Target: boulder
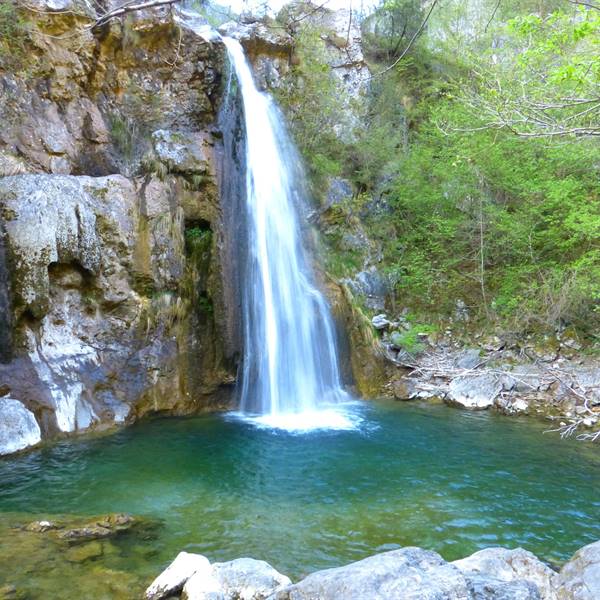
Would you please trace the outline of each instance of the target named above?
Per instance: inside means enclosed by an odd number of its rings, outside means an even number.
[[[556,578],[555,583],[558,600],[598,600],[600,596],[600,540],[578,550],[568,562],[562,568]]]
[[[175,559],[152,583],[145,591],[145,598],[148,600],[159,600],[180,592],[188,580],[197,573],[202,577],[210,576],[212,572],[210,563],[208,559],[202,555],[184,552],[180,552]]]
[[[447,395],[445,399],[448,404],[455,405],[463,408],[472,409],[485,409],[493,406],[495,400],[502,389],[502,385],[494,375],[486,374],[460,377],[454,379],[450,382]]]
[[[531,582],[522,580],[508,581],[504,581],[486,575],[468,574],[466,577],[470,600],[541,600],[540,593],[536,585]]]
[[[0,455],[12,453],[33,446],[41,441],[41,431],[33,413],[28,410],[22,403],[9,397],[2,397],[0,400]]]
[[[482,362],[479,349],[475,348],[467,349],[460,353],[455,360],[455,364],[457,368],[464,369],[472,369],[478,366]]]
[[[408,547],[376,555],[343,567],[315,572],[296,584],[287,587],[271,596],[273,600],[421,600],[429,599],[462,600],[468,598],[467,584],[461,572],[454,566],[445,562],[437,553],[414,547]]]
[[[490,578],[503,582],[516,582],[520,581],[532,583],[540,595],[531,598],[539,597],[543,600],[555,600],[556,596],[552,584],[554,572],[534,555],[524,549],[486,548],[470,556],[451,563],[458,568],[469,580],[481,588],[481,576],[485,580]],[[480,596],[484,599],[488,596]],[[490,596],[491,599],[497,596]]]
[[[263,600],[283,588],[291,584],[290,579],[276,570],[266,562],[249,558],[240,558],[235,560],[223,563],[214,563],[213,568],[214,577],[219,581],[224,597],[230,600],[240,599],[245,600]]]

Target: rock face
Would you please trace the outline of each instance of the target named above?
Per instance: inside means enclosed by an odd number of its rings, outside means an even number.
[[[215,125],[219,104],[225,51],[222,44],[196,32],[181,16],[177,24],[171,11],[165,8],[132,14],[122,22],[113,21],[93,33],[84,27],[96,16],[86,3],[73,2],[65,13],[61,3],[39,3],[44,13],[26,14],[32,25],[26,41],[28,52],[11,71],[0,70],[0,264],[0,394],[11,398],[2,401],[4,413],[13,415],[1,421],[0,454],[11,452],[57,434],[130,421],[150,411],[189,413],[226,403],[236,367],[235,347],[227,346],[221,242],[223,235],[218,192]],[[75,30],[81,34],[60,36]]]
[[[21,450],[34,445],[41,441],[41,435],[40,428],[34,416],[21,402],[5,396],[6,397],[0,398],[0,454],[7,454]]]
[[[554,583],[557,591],[557,600],[591,600],[600,598],[600,540],[582,548],[563,566]]]

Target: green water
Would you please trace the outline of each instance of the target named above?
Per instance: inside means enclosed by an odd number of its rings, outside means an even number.
[[[202,553],[216,561],[248,556],[265,560],[294,579],[315,569],[338,565],[399,546],[416,545],[438,551],[447,559],[457,559],[485,546],[522,546],[550,562],[560,563],[584,544],[600,539],[600,448],[559,439],[555,434],[543,434],[544,425],[535,421],[504,418],[485,413],[469,413],[442,407],[379,402],[355,406],[362,422],[355,431],[316,431],[305,435],[258,429],[250,424],[216,415],[182,419],[160,419],[144,422],[107,437],[69,440],[16,458],[0,461],[0,514],[4,513],[4,528],[0,530],[0,583],[23,584],[36,567],[29,564],[29,576],[9,571],[8,521],[61,513],[87,515],[120,511],[159,518],[164,523],[153,540],[126,537],[113,543],[103,556],[77,566],[83,576],[86,571],[128,573],[137,578],[129,588],[145,584],[182,549]],[[57,564],[37,576],[38,585],[53,589],[51,580],[64,577],[66,565]]]

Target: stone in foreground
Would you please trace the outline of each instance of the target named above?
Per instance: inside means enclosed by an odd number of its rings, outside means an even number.
[[[315,572],[296,584],[283,589],[272,596],[273,600],[366,600],[423,600],[428,599],[463,600],[470,597],[467,588],[465,579],[460,571],[454,566],[445,562],[437,553],[414,547],[408,547],[369,557],[363,560],[342,567]]]
[[[228,562],[211,564],[203,555],[181,552],[172,563],[151,585],[146,591],[145,596],[147,600],[160,600],[181,593],[182,600],[264,600],[276,592],[291,584],[290,579],[277,571],[266,562],[249,558],[241,558]]]
[[[497,548],[486,548],[470,556],[451,563],[456,566],[475,587],[481,588],[482,578],[483,582],[494,580],[501,582],[524,582],[532,584],[534,591],[538,595],[530,595],[531,599],[538,597],[544,600],[555,600],[556,596],[552,583],[555,573],[532,553],[520,548],[515,549]]]
[[[223,590],[226,598],[240,598],[244,600],[261,600],[292,583],[287,576],[283,575],[266,562],[249,558],[240,558],[235,560],[223,563],[214,563],[213,571]]]
[[[562,600],[598,600],[600,596],[600,540],[578,550],[574,555],[562,568],[555,581],[555,586],[557,590],[557,599]]]
[[[184,552],[180,552],[168,568],[159,575],[146,590],[145,597],[148,600],[159,600],[180,592],[188,580],[197,573],[204,575],[210,576],[211,572],[211,565],[207,558],[201,555]]]

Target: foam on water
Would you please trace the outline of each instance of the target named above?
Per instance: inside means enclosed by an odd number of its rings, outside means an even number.
[[[272,429],[285,431],[291,433],[307,433],[324,429],[344,431],[348,431],[361,429],[364,419],[358,411],[355,403],[348,403],[323,407],[316,410],[309,410],[297,413],[283,413],[259,415],[253,415],[241,412],[232,412],[227,415],[237,420],[241,420],[262,429]]]

